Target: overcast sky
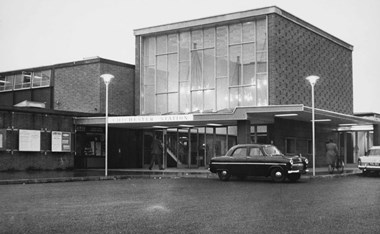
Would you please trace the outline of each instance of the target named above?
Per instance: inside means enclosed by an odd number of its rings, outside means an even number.
[[[99,56],[108,59],[135,64],[135,44],[133,30],[141,28],[235,12],[270,6],[276,6],[304,20],[354,46],[353,57],[354,112],[375,112],[380,113],[380,48],[380,0],[375,0],[0,0],[0,72],[41,66],[74,61],[89,57]]]

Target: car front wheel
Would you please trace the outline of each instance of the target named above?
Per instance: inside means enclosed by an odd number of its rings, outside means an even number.
[[[220,180],[224,181],[228,181],[230,179],[231,175],[227,170],[221,170],[223,171],[219,171],[218,174]]]
[[[274,182],[283,182],[285,180],[286,176],[284,170],[281,168],[273,168],[271,171],[271,177]]]

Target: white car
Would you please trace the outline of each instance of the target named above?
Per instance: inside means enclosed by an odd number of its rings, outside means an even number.
[[[374,172],[379,173],[380,171],[380,146],[374,146],[370,148],[369,152],[366,156],[362,156],[358,158],[358,168],[363,171],[364,176],[365,175],[371,173],[369,172]]]

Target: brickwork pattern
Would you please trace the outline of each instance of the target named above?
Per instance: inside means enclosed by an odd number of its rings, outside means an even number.
[[[45,114],[20,112],[0,111],[0,129],[6,129],[6,140],[5,145],[6,151],[0,151],[0,171],[12,170],[40,169],[45,170],[66,169],[74,167],[74,157],[72,153],[63,153],[51,152],[51,131],[60,131],[73,132],[73,119],[71,116],[49,115]],[[18,151],[19,143],[19,129],[40,130],[41,132],[41,152],[22,152]],[[72,135],[72,147],[74,147],[73,142],[74,138]]]
[[[311,106],[311,88],[309,83],[305,78],[310,75],[316,75],[320,77],[315,87],[315,107],[340,113],[353,114],[353,89],[352,66],[352,51],[325,38],[287,19],[275,14],[268,16],[269,84],[269,105],[302,104],[307,106]]]
[[[135,91],[134,82],[134,69],[105,63],[101,63],[101,74],[105,74],[109,73],[115,76],[109,85],[109,114],[118,115],[134,115],[134,95]],[[101,82],[100,87],[100,94],[99,98],[100,106],[100,112],[105,114],[105,86],[104,82]]]
[[[91,64],[85,64],[77,66],[58,68],[55,69],[54,86],[54,110],[72,111],[91,113],[99,113],[100,109],[100,69],[100,63],[93,63]]]

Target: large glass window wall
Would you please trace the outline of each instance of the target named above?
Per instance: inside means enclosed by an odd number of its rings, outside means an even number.
[[[4,76],[0,76],[0,92],[5,91],[9,91],[23,89],[37,88],[44,87],[48,87],[50,86],[51,74],[51,70],[44,70],[46,71],[30,72],[23,72],[19,74]]]
[[[202,112],[214,111],[241,106],[259,106],[268,105],[268,75],[267,26],[266,19],[264,18],[245,22],[180,32],[163,35],[143,37],[141,55],[141,106],[142,114],[151,114]]]

